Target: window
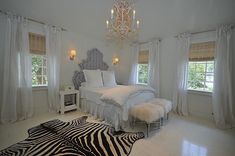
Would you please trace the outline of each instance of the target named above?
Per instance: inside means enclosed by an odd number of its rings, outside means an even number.
[[[147,84],[148,82],[148,62],[149,52],[147,51],[140,51],[139,54],[138,59],[137,74],[137,83],[140,84]]]
[[[189,62],[188,81],[188,89],[195,90],[208,91],[212,92],[213,88],[214,70],[214,61],[205,61],[197,62],[191,61]]]
[[[33,87],[42,86],[47,86],[48,83],[47,78],[47,67],[46,48],[46,41],[45,36],[38,34],[33,33],[29,33],[29,46],[30,52],[32,56],[32,85]]]
[[[46,56],[42,55],[32,55],[32,86],[47,86],[48,82],[47,84],[47,75],[46,60]]]
[[[188,89],[191,90],[206,91],[211,92],[213,91],[214,71],[214,56],[215,42],[203,42],[205,43],[201,43],[191,44],[190,49],[189,55],[188,74]]]

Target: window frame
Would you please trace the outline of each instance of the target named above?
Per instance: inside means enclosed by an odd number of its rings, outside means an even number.
[[[137,66],[137,71],[136,75],[137,73],[136,81],[137,79],[136,84],[143,85],[148,85],[148,73],[147,74],[147,83],[143,83],[139,82],[139,65],[144,65],[140,63],[138,63]],[[148,67],[149,70],[149,64],[146,64]],[[148,72],[150,71],[146,71]]]
[[[31,54],[31,57],[32,71],[33,74],[33,66],[32,62],[33,56],[40,56],[42,60],[42,66],[40,67],[42,70],[41,75],[37,75],[37,76],[41,76],[42,80],[41,82],[43,82],[43,77],[46,77],[47,81],[46,81],[47,83],[45,84],[34,85],[33,82],[33,76],[32,79],[32,88],[43,89],[47,88],[48,87],[48,78],[47,71],[48,73],[47,64],[47,55],[45,54],[46,55],[35,54]],[[44,67],[46,70],[46,74],[44,74],[44,69],[43,71]],[[45,66],[44,63],[44,59],[45,61]]]
[[[188,61],[188,67],[187,71],[188,69],[187,82],[187,89],[189,93],[196,93],[206,95],[212,95],[213,89],[214,89],[213,87],[211,91],[209,90],[204,90],[206,89],[205,87],[207,82],[212,83],[213,86],[214,82],[214,76],[215,64],[215,60],[206,60],[204,61]],[[202,82],[204,86],[203,90],[197,89],[189,88],[189,64],[193,62],[194,63],[201,64],[205,64],[205,72],[197,72],[195,73],[200,73],[198,74],[202,73],[204,77],[203,82]],[[208,64],[213,64],[213,72],[208,72],[207,70]],[[213,75],[213,81],[207,81],[207,75],[208,73]],[[207,63],[210,62],[212,63]],[[196,69],[194,70],[196,71]],[[204,62],[206,63],[203,63]]]

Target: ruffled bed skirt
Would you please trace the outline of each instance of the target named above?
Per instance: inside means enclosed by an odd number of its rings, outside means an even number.
[[[103,103],[102,104],[98,104],[92,101],[90,101],[86,99],[82,98],[81,101],[80,108],[82,111],[90,114],[97,118],[101,119],[111,124],[115,129],[115,130],[119,130],[124,128],[130,125],[131,120],[125,121],[124,121],[122,117],[123,117],[122,110],[121,108],[114,105],[107,104]],[[130,117],[129,119],[131,119]]]

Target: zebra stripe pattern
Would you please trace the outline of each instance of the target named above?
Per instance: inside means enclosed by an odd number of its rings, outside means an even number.
[[[85,116],[80,118],[73,120],[69,122],[64,122],[57,119],[49,121],[28,130],[29,136],[28,138],[1,151],[0,150],[0,155],[29,155],[27,156],[36,155],[61,155],[92,156],[125,156],[129,154],[134,143],[139,139],[144,138],[144,134],[141,132],[133,133],[120,131],[116,132],[113,127],[103,124],[86,122],[87,117]]]

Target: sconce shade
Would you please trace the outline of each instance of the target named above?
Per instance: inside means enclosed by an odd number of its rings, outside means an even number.
[[[119,62],[119,58],[118,57],[114,57],[112,63],[113,65],[117,65]]]
[[[76,55],[76,50],[72,50],[69,52],[69,56],[70,60],[74,60]]]

